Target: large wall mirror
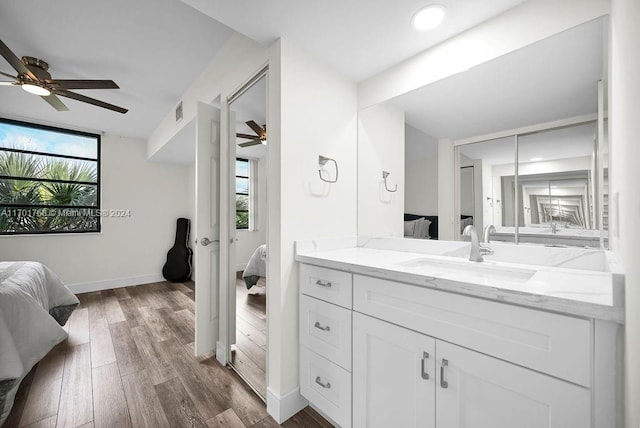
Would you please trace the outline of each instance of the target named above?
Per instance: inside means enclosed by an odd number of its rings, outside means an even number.
[[[471,223],[481,232],[486,225],[495,225],[497,232],[491,239],[513,242],[531,242],[555,245],[606,246],[607,212],[607,155],[605,110],[606,93],[599,94],[599,82],[606,89],[607,17],[601,17],[462,72],[387,101],[405,113],[405,221],[417,217],[432,217],[440,226],[440,239],[459,239],[463,227]],[[443,195],[442,175],[437,170],[453,168],[455,194]],[[455,148],[454,161],[445,164],[437,151],[443,146],[437,141],[450,141]],[[451,223],[450,217],[455,218],[449,232],[443,235],[443,222]],[[444,202],[453,207],[447,211],[438,206]],[[444,212],[450,212],[445,219],[437,219]],[[438,228],[431,235],[431,239],[438,238]]]

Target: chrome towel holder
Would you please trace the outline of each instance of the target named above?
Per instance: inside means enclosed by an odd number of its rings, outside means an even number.
[[[382,171],[382,177],[384,181],[385,190],[388,192],[392,193],[396,192],[398,187],[397,184],[395,185],[394,189],[390,189],[388,186],[387,179],[390,174],[388,171]]]
[[[319,166],[318,171],[318,173],[321,180],[328,183],[336,183],[338,180],[338,165],[335,159],[330,158],[320,155],[319,154],[318,161]],[[326,165],[329,162],[333,162],[333,163],[335,167],[335,178],[332,180],[328,178],[323,177],[322,172],[323,171],[322,167]]]

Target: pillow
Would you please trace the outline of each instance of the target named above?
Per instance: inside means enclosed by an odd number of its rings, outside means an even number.
[[[423,216],[422,218],[404,222],[404,236],[407,237],[415,237],[417,226],[419,221],[424,220]]]
[[[431,223],[432,222],[424,218],[421,219],[419,219],[418,223],[415,228],[414,233],[414,238],[421,239],[429,239],[429,227]]]

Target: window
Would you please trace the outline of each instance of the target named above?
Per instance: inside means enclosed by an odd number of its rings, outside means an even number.
[[[236,158],[236,228],[248,230],[250,225],[249,224],[251,204],[250,203],[250,163],[248,159]]]
[[[92,134],[26,123],[0,118],[0,235],[96,232],[100,232],[100,136]]]

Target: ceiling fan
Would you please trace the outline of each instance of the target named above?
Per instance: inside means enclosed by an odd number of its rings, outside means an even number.
[[[241,133],[237,133],[236,136],[239,138],[247,139],[250,141],[244,142],[239,144],[240,147],[247,147],[262,144],[266,144],[267,136],[266,129],[266,125],[262,126],[262,127],[252,120],[245,122],[255,133],[257,135],[253,135]]]
[[[119,89],[118,85],[111,80],[85,80],[63,79],[52,79],[48,69],[49,65],[45,62],[34,57],[24,56],[20,60],[0,39],[0,55],[19,73],[15,76],[2,72],[0,74],[14,80],[9,82],[0,82],[1,86],[19,86],[26,91],[39,96],[58,111],[68,111],[68,107],[57,97],[60,96],[69,98],[125,114],[127,109],[92,98],[68,90],[71,89]]]

